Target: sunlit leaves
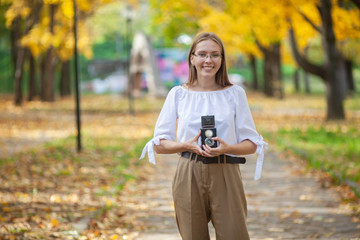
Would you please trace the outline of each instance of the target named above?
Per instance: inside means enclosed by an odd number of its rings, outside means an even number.
[[[165,0],[157,1],[159,0],[150,0],[150,5],[152,9],[152,20],[153,24],[154,32],[160,32],[159,34],[163,35],[167,39],[173,40],[179,36],[183,33],[190,35],[195,35],[198,30],[198,21],[201,17],[205,16],[207,11],[207,7],[206,0],[192,1],[194,0],[183,0],[179,1]]]
[[[120,35],[124,35],[126,31],[125,27],[119,27],[121,26],[125,26],[126,19],[124,17],[125,14],[124,5],[118,2],[114,2],[105,5],[95,10],[95,14],[88,19],[87,23],[91,26],[90,30],[90,34],[93,40],[97,42],[102,42],[104,38],[111,36],[111,37],[115,37]],[[108,20],[111,19],[111,21]]]
[[[41,25],[38,25],[38,26],[30,30],[29,34],[25,36],[21,39],[21,43],[23,46],[27,46],[35,57],[39,56],[39,54],[46,50],[51,44],[53,36],[48,30]]]
[[[154,10],[159,8],[155,17],[155,24],[162,26],[164,34],[174,36],[183,33],[192,35],[198,31],[212,31],[218,34],[223,40],[230,51],[242,52],[259,56],[259,51],[256,45],[256,39],[264,46],[269,46],[274,43],[284,42],[287,38],[290,20],[295,31],[297,40],[300,51],[310,46],[314,38],[320,38],[319,29],[321,32],[322,26],[320,14],[318,8],[320,5],[320,0],[290,0],[280,1],[272,0],[266,1],[236,0],[226,0],[222,4],[212,1],[191,2],[187,0],[177,1],[176,2],[163,0],[159,4],[159,1],[152,1],[152,6]],[[334,29],[337,39],[342,42],[339,46],[347,56],[360,55],[358,54],[351,54],[351,47],[357,44],[355,40],[360,38],[360,10],[356,8],[343,8],[339,6],[340,1],[333,0],[333,15]],[[284,58],[289,63],[291,56],[289,49],[283,49]],[[174,25],[180,22],[183,24]],[[356,50],[360,48],[356,45]]]
[[[338,47],[347,58],[352,59],[360,63],[360,57],[359,59],[360,51],[360,9],[356,8],[348,9],[341,8],[336,6],[333,11],[334,26],[334,31],[338,40],[339,40]]]
[[[61,8],[61,12],[64,16],[65,17],[71,19],[73,19],[74,12],[73,5],[73,1],[71,0],[65,0],[61,2],[60,7]]]
[[[13,21],[17,16],[22,16],[20,17],[24,18],[30,14],[31,9],[28,5],[27,7],[26,1],[22,0],[15,0],[10,7],[6,12],[5,14],[6,20],[6,26],[9,28],[11,25]]]
[[[74,13],[72,0],[42,0],[43,6],[40,15],[40,21],[32,27],[26,35],[22,37],[21,42],[22,46],[28,47],[33,55],[33,56],[37,57],[51,47],[55,49],[59,58],[63,60],[68,60],[72,55],[74,50],[73,27],[73,21]],[[105,4],[111,3],[113,0],[98,0],[94,1],[86,0],[77,0],[77,6],[79,11],[78,24],[78,42],[79,51],[87,57],[90,58],[92,55],[91,45],[94,39],[92,38],[89,31],[89,27],[86,22],[86,16],[93,14],[94,10]],[[19,17],[25,20],[26,25],[31,21],[27,18],[35,9],[32,3],[22,0],[14,0],[6,13],[6,24],[8,28],[10,28],[15,18]],[[50,4],[56,6],[54,18],[55,25],[52,32],[49,26],[50,22],[50,13],[49,8]]]
[[[338,7],[335,7],[332,13],[333,13],[333,19],[335,27],[336,28],[334,28],[337,39],[341,41],[347,39],[359,39],[360,37],[360,9],[349,9],[349,10]]]

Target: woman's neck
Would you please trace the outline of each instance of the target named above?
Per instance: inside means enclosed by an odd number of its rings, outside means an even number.
[[[201,91],[214,91],[219,90],[222,88],[214,81],[216,80],[196,80],[193,85],[192,85],[188,87],[192,90]]]

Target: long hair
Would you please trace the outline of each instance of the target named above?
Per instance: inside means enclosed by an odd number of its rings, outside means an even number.
[[[223,44],[221,40],[215,33],[208,32],[204,32],[197,35],[194,40],[188,55],[189,76],[187,84],[186,85],[190,86],[192,85],[196,82],[197,78],[197,71],[195,67],[191,63],[191,57],[195,52],[196,47],[199,42],[206,40],[211,40],[213,41],[220,46],[221,50],[221,65],[218,71],[215,76],[215,80],[217,84],[223,87],[228,86],[233,84],[229,81],[227,71],[225,53],[225,49]]]

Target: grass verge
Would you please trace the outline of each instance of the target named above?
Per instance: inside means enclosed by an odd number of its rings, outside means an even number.
[[[275,133],[265,133],[267,138],[276,143],[276,146],[282,151],[288,151],[308,161],[309,167],[329,173],[333,180],[338,184],[346,184],[350,186],[358,198],[360,198],[360,133],[359,129],[353,126],[346,127],[344,126],[333,129],[328,129],[325,127],[320,126],[318,127],[309,127],[305,129],[295,128],[281,128]]]

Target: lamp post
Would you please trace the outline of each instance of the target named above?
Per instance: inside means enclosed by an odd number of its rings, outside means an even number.
[[[80,108],[79,79],[79,61],[78,57],[77,40],[77,13],[76,0],[73,0],[74,18],[74,52],[75,72],[75,83],[76,111],[76,115],[77,135],[77,151],[80,152],[82,148],[81,143],[81,129],[80,112]]]
[[[127,54],[126,68],[128,83],[128,95],[129,109],[129,113],[130,115],[134,115],[134,109],[133,88],[133,81],[131,77],[130,70],[131,50],[131,23],[134,16],[134,12],[131,6],[127,5],[125,9],[124,14],[126,21],[126,56]]]

